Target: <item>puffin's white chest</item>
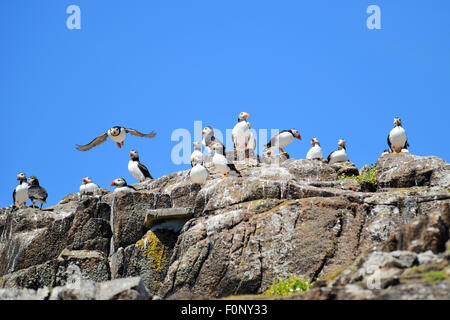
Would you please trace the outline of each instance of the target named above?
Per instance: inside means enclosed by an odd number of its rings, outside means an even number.
[[[113,192],[113,193],[126,192],[133,192],[134,190],[127,186],[122,186],[124,187],[116,187],[114,191]]]
[[[276,136],[275,138],[274,145],[273,143],[272,147],[282,148],[286,146],[291,143],[294,139],[294,136],[289,132],[283,132]]]
[[[320,146],[316,144],[316,145],[311,147],[306,156],[306,159],[319,159],[323,158],[323,154],[322,150]]]
[[[225,174],[229,171],[228,163],[227,159],[223,155],[216,153],[215,153],[213,157],[213,163],[215,167],[220,173]]]
[[[198,184],[203,184],[205,183],[208,176],[208,172],[206,168],[199,164],[197,164],[191,169],[190,173],[190,177],[192,182]]]
[[[391,146],[396,149],[401,149],[405,146],[407,139],[406,132],[403,127],[399,126],[395,126],[391,131],[389,135],[389,139],[391,143]]]
[[[247,145],[248,149],[253,150],[257,149],[256,148],[256,140],[251,130],[249,130],[247,136],[248,134],[248,140]]]
[[[203,160],[203,154],[202,152],[198,150],[194,150],[192,154],[191,155],[191,161],[194,165],[194,167],[197,163],[201,163]]]
[[[118,134],[120,135],[115,136],[111,135],[108,130],[108,136],[114,141],[118,143],[120,143],[125,140],[126,135],[126,131],[124,130],[120,130],[122,131]]]
[[[28,183],[24,182],[16,187],[15,190],[15,202],[20,203],[18,204],[26,203],[28,199]]]
[[[86,193],[95,193],[99,188],[97,184],[91,182],[91,183],[84,184],[80,186],[80,192],[81,194]]]
[[[130,160],[128,164],[128,169],[131,175],[135,178],[140,181],[145,180],[145,176],[144,175],[141,171],[138,166],[138,161]]]
[[[249,138],[248,132],[250,131],[248,125],[246,121],[239,121],[235,126],[232,131],[232,133],[233,141],[237,149],[240,149],[245,148]]]
[[[329,164],[331,164],[339,162],[344,162],[348,161],[348,156],[345,149],[341,149],[332,153],[330,157]]]
[[[206,144],[206,138],[205,136],[202,140],[202,144],[209,154],[210,152],[211,154],[211,150]]]

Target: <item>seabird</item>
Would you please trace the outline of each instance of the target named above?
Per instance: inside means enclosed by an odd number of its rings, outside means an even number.
[[[322,159],[323,157],[323,153],[320,144],[319,140],[316,138],[311,138],[311,144],[312,146],[308,152],[306,156],[306,159]]]
[[[404,149],[408,150],[409,144],[408,144],[406,132],[402,126],[400,118],[396,117],[395,119],[394,117],[394,127],[390,132],[387,138],[387,142],[392,153],[396,154],[404,152],[403,148]]]
[[[92,179],[89,177],[84,177],[82,180],[82,184],[80,187],[80,196],[87,194],[95,194],[100,188],[97,184],[93,183]]]
[[[148,134],[142,133],[134,129],[127,128],[116,126],[111,128],[105,133],[99,136],[86,145],[77,145],[77,149],[81,151],[86,151],[94,147],[102,144],[106,141],[108,136],[117,143],[118,147],[120,148],[124,145],[124,141],[127,133],[131,134],[138,137],[145,137],[152,138],[157,134],[153,131]]]
[[[13,202],[15,206],[16,204],[18,208],[20,209],[23,207],[20,205],[25,205],[28,200],[29,196],[28,197],[28,192],[29,184],[28,186],[26,175],[23,173],[19,173],[17,176],[17,180],[20,182],[18,186],[14,189],[13,194]]]
[[[329,155],[327,159],[328,163],[331,164],[339,162],[344,162],[348,161],[348,156],[346,152],[346,147],[345,140],[341,139],[338,142],[338,150],[334,151],[331,153]]]
[[[222,173],[224,176],[220,178],[222,179],[226,177],[231,173],[236,176],[241,177],[241,175],[239,171],[238,171],[233,163],[229,163],[225,156],[223,154],[222,148],[221,144],[217,143],[216,143],[212,145],[211,144],[211,149],[214,153],[214,155],[212,161],[214,165],[218,172]]]
[[[248,141],[249,143],[250,133],[250,127],[251,127],[250,123],[246,121],[249,117],[250,116],[249,114],[245,112],[241,112],[238,117],[238,122],[234,127],[232,131],[232,140],[234,144],[234,150],[238,150],[247,149]]]
[[[301,140],[301,136],[298,131],[299,130],[293,129],[289,129],[291,130],[284,130],[273,136],[266,146],[266,149],[270,149],[267,153],[269,156],[271,153],[271,149],[274,148],[278,148],[280,153],[287,153],[281,148],[283,148],[289,144],[296,138],[300,140]]]
[[[139,160],[139,155],[138,151],[134,150],[133,149],[130,153],[130,158],[131,158],[128,164],[128,169],[131,175],[136,178],[139,182],[142,182],[147,179],[153,179],[146,166],[142,164]]]
[[[136,189],[132,186],[127,185],[127,183],[124,178],[117,178],[111,182],[111,186],[116,186],[116,187],[113,193],[116,193],[124,191],[128,192],[132,191],[136,191]]]
[[[208,170],[203,166],[203,162],[201,161],[202,162],[198,162],[191,168],[189,173],[192,183],[201,185],[205,183],[207,179],[208,175]]]
[[[211,147],[211,145],[215,143],[219,143],[222,147],[223,152],[225,152],[225,147],[221,141],[217,139],[214,135],[214,131],[212,127],[210,126],[206,126],[200,133],[200,134],[205,136],[202,141],[203,146],[207,149],[210,154],[212,152]]]
[[[198,163],[202,164],[203,160],[203,154],[201,151],[201,145],[199,142],[195,141],[193,144],[194,150],[191,155],[191,166],[193,167]]]
[[[29,185],[28,192],[29,199],[32,201],[32,205],[34,209],[34,205],[36,202],[41,203],[40,209],[42,209],[43,204],[45,203],[48,196],[46,189],[40,186],[39,181],[36,176],[32,176],[29,178],[28,185]]]

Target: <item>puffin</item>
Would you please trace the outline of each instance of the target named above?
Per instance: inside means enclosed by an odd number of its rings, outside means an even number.
[[[217,143],[221,145],[222,147],[223,152],[225,152],[225,147],[223,143],[214,136],[214,131],[212,127],[210,126],[206,126],[200,133],[200,134],[205,136],[202,141],[202,143],[206,150],[208,150],[209,153],[212,153],[211,146],[212,144]]]
[[[42,207],[45,202],[46,204],[46,200],[48,196],[46,189],[40,186],[39,181],[36,176],[32,176],[29,178],[28,185],[29,185],[28,190],[28,194],[29,198],[32,202],[32,207],[34,208],[36,202],[41,203],[40,209],[42,210]]]
[[[190,170],[189,175],[191,180],[193,184],[198,184],[203,185],[206,181],[209,174],[207,169],[203,166],[203,161],[199,161],[201,162],[196,162],[196,163]]]
[[[229,163],[225,156],[223,154],[222,148],[221,144],[217,143],[213,143],[215,144],[211,145],[211,149],[214,153],[214,155],[212,161],[214,165],[218,172],[222,173],[223,175],[222,179],[226,178],[230,173],[239,177],[241,177],[241,175],[239,171],[238,171],[233,163]]]
[[[193,144],[194,150],[191,155],[191,165],[193,168],[196,164],[200,163],[201,165],[203,162],[203,154],[201,151],[201,144],[198,142],[196,140]]]
[[[338,142],[338,150],[334,151],[328,155],[328,156],[327,160],[329,164],[332,164],[340,162],[344,162],[348,161],[348,156],[346,152],[346,145],[345,140],[341,139]]]
[[[124,192],[129,192],[136,191],[136,190],[133,186],[129,186],[124,178],[117,178],[111,182],[111,186],[116,186],[116,187],[113,193]]]
[[[271,138],[271,139],[266,145],[266,150],[269,149],[267,153],[269,156],[272,152],[271,151],[272,148],[278,148],[280,153],[286,154],[286,152],[281,148],[283,148],[289,144],[296,138],[300,140],[301,140],[301,136],[298,131],[299,130],[294,129],[290,129],[288,130],[284,130],[280,132]]]
[[[404,150],[408,151],[407,150],[409,146],[407,139],[407,137],[406,132],[402,126],[402,124],[400,118],[396,117],[394,119],[394,127],[390,132],[387,138],[387,142],[389,146],[389,151],[390,149],[393,154],[397,154],[404,153]]]
[[[128,169],[131,175],[136,178],[139,182],[143,182],[147,179],[153,179],[152,175],[149,172],[146,166],[142,164],[139,160],[139,155],[138,151],[134,150],[130,150],[130,158],[131,158],[128,164]]]
[[[80,196],[84,195],[85,194],[95,194],[100,188],[97,184],[93,183],[92,179],[89,177],[84,177],[82,180],[82,184],[80,187]]]
[[[20,210],[22,207],[21,205],[25,205],[28,200],[29,196],[28,195],[28,190],[29,184],[28,186],[26,175],[23,173],[19,173],[17,176],[17,180],[19,181],[19,185],[14,189],[13,194],[13,204],[17,206]]]
[[[232,139],[234,146],[234,150],[238,150],[247,149],[247,147],[250,137],[250,130],[251,126],[249,122],[245,121],[249,118],[249,114],[245,112],[241,112],[238,116],[238,122],[234,127],[232,130]]]
[[[153,130],[151,133],[147,134],[142,133],[134,129],[121,127],[122,126],[114,126],[105,133],[92,140],[89,144],[85,145],[77,145],[76,149],[82,151],[86,151],[94,147],[102,144],[106,141],[108,136],[115,142],[120,149],[124,145],[124,141],[127,133],[131,134],[138,137],[144,137],[153,138],[156,134]]]
[[[308,152],[306,156],[306,159],[322,159],[323,157],[323,153],[320,144],[319,140],[316,138],[311,138],[311,144],[312,146]]]

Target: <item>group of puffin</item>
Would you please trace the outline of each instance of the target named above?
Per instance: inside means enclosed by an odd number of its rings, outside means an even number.
[[[206,126],[200,133],[203,137],[201,144],[197,142],[193,143],[194,150],[191,155],[191,168],[189,172],[189,176],[193,184],[204,184],[209,174],[204,165],[204,156],[201,150],[202,144],[209,153],[213,153],[212,162],[215,169],[222,175],[221,180],[230,175],[241,177],[241,173],[236,168],[234,164],[225,157],[225,145],[214,136],[214,129],[210,126]],[[46,190],[39,183],[38,179],[34,175],[27,180],[25,173],[18,173],[17,178],[19,185],[14,189],[13,196],[14,206],[21,208],[30,199],[34,209],[35,203],[41,203],[40,210],[46,201],[48,195]],[[247,120],[250,115],[245,112],[241,112],[238,117],[238,121],[232,131],[232,138],[235,152],[250,150],[254,151],[256,147],[256,140],[251,130],[251,124]],[[88,145],[77,145],[77,150],[86,151],[105,142],[109,136],[116,143],[119,148],[123,147],[126,134],[129,133],[135,136],[153,138],[156,134],[153,130],[150,134],[145,134],[133,129],[116,126],[111,128],[105,133],[95,138]],[[384,152],[396,154],[407,152],[408,144],[406,133],[399,118],[397,116],[394,120],[394,127],[390,132],[387,138],[389,148]],[[280,132],[273,136],[265,146],[263,154],[270,156],[275,148],[282,154],[286,154],[284,148],[296,139],[301,140],[301,136],[297,129],[288,129]],[[129,173],[140,182],[153,178],[146,166],[139,161],[139,152],[131,149],[128,167]],[[327,158],[329,164],[348,161],[345,140],[341,139],[338,142],[338,150],[331,152]],[[311,137],[311,146],[305,158],[310,160],[323,159],[323,155],[319,140]],[[89,177],[84,177],[80,189],[80,196],[87,194],[95,194],[101,188]],[[136,191],[134,187],[127,184],[124,178],[118,178],[112,181],[111,185],[116,187],[114,192],[129,191]]]

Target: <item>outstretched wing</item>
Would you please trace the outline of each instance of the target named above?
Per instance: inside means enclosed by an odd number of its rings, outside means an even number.
[[[389,145],[389,149],[392,153],[392,148],[390,140],[390,134],[388,134],[387,139],[388,147]]]
[[[155,137],[156,133],[153,131],[151,133],[147,134],[142,133],[134,129],[129,128],[125,128],[126,132],[138,137],[147,137],[151,138]]]
[[[96,146],[103,144],[106,140],[108,136],[107,133],[105,133],[97,137],[88,144],[86,145],[77,145],[76,149],[80,151],[86,151]]]
[[[149,172],[146,166],[139,162],[138,165],[138,167],[142,173],[143,173],[145,178],[148,178],[153,179],[153,178]]]

